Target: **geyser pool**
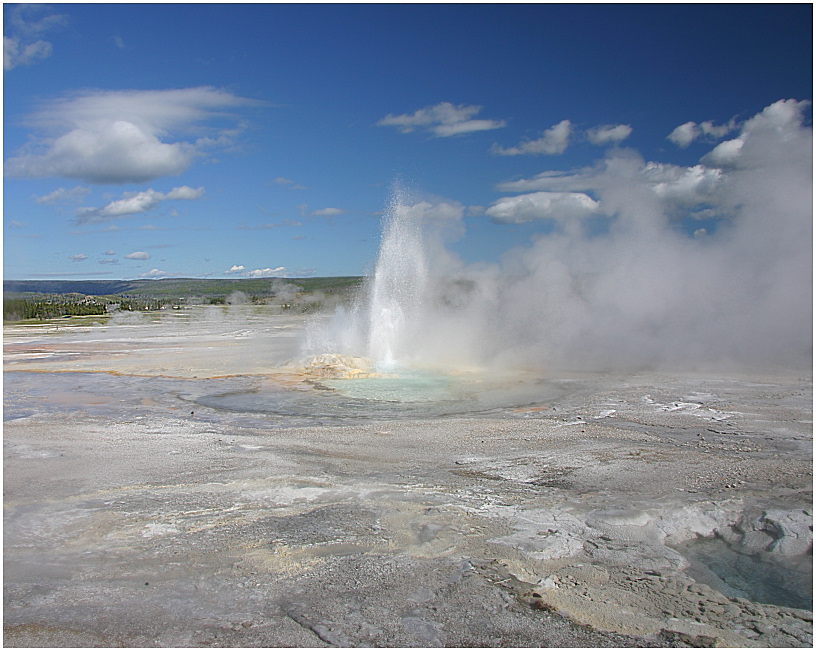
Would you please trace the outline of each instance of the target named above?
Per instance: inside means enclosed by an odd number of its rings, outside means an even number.
[[[414,371],[404,371],[399,374],[377,377],[353,379],[335,379],[321,380],[319,384],[348,397],[372,401],[383,401],[397,403],[435,402],[461,400],[463,396],[457,395],[455,385],[450,377]]]
[[[532,376],[528,377],[517,375],[511,378],[477,373],[446,374],[418,369],[407,369],[398,374],[374,377],[331,378],[300,375],[294,385],[289,375],[284,382],[271,377],[252,387],[243,387],[237,391],[190,396],[191,401],[206,407],[250,414],[265,414],[284,417],[280,425],[365,421],[373,419],[384,420],[490,415],[533,405],[546,405],[570,390],[568,385]]]
[[[692,563],[686,572],[696,580],[712,586],[727,596],[780,606],[813,610],[813,578],[812,555],[786,557],[768,553],[749,553],[730,544],[718,536],[695,539],[677,548]]]

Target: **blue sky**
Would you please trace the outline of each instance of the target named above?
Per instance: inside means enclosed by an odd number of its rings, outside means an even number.
[[[494,262],[550,233],[555,212],[592,220],[601,189],[584,179],[614,152],[639,159],[639,168],[680,186],[694,182],[695,202],[675,199],[670,209],[678,227],[692,234],[716,230],[718,221],[703,214],[713,200],[701,199],[701,183],[713,182],[728,144],[743,140],[750,120],[781,100],[797,100],[788,116],[809,128],[812,93],[812,5],[472,5],[86,4],[4,5],[4,278],[272,277],[354,275],[369,272],[376,257],[381,217],[397,179],[429,203],[453,206],[462,230],[452,249],[465,263]]]

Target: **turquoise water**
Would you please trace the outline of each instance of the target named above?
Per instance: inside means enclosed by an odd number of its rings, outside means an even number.
[[[392,377],[322,380],[319,384],[350,398],[355,398],[365,400],[404,403],[446,401],[461,400],[467,388],[455,383],[451,377],[417,373],[410,373]]]
[[[812,610],[813,604],[813,578],[812,555],[788,557],[768,553],[750,554],[731,545],[718,536],[697,539],[677,548],[692,564],[685,572],[699,582],[708,584],[729,597],[748,599],[752,601],[780,606]]]
[[[325,422],[347,420],[431,418],[458,415],[487,415],[530,404],[547,404],[564,393],[565,388],[556,382],[549,382],[538,379],[507,381],[467,375],[444,375],[403,369],[400,374],[369,378],[315,379],[296,390],[269,382],[252,391],[235,391],[199,395],[194,399],[198,404],[217,409],[248,413],[275,415],[301,424],[304,420]]]

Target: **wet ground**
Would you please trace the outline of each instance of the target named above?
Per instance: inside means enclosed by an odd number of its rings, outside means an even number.
[[[418,374],[407,382],[314,378],[297,370],[299,335],[305,322],[249,307],[205,308],[94,325],[92,319],[4,329],[4,645],[9,646],[712,646],[812,646],[812,457],[812,378],[808,370],[697,376],[685,374],[507,376]],[[744,583],[759,568],[782,589],[757,591]]]

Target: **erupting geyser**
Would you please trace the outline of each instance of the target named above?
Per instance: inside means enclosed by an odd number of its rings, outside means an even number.
[[[423,307],[423,301],[428,281],[428,272],[423,244],[421,227],[422,213],[418,207],[405,205],[398,192],[392,203],[384,225],[380,250],[370,291],[369,326],[367,345],[367,355],[378,368],[391,369],[410,358],[410,344]]]
[[[374,274],[350,310],[338,309],[330,323],[321,325],[312,324],[307,340],[306,348],[311,357],[306,367],[315,367],[315,360],[325,367],[327,357],[337,358],[331,364],[335,378],[343,376],[342,367],[346,366],[354,370],[346,376],[357,377],[367,362],[372,372],[393,374],[416,361],[415,348],[421,333],[423,309],[427,308],[429,288],[429,273],[423,237],[424,204],[408,205],[402,191],[398,190],[394,195],[388,210],[383,219],[381,242]]]

